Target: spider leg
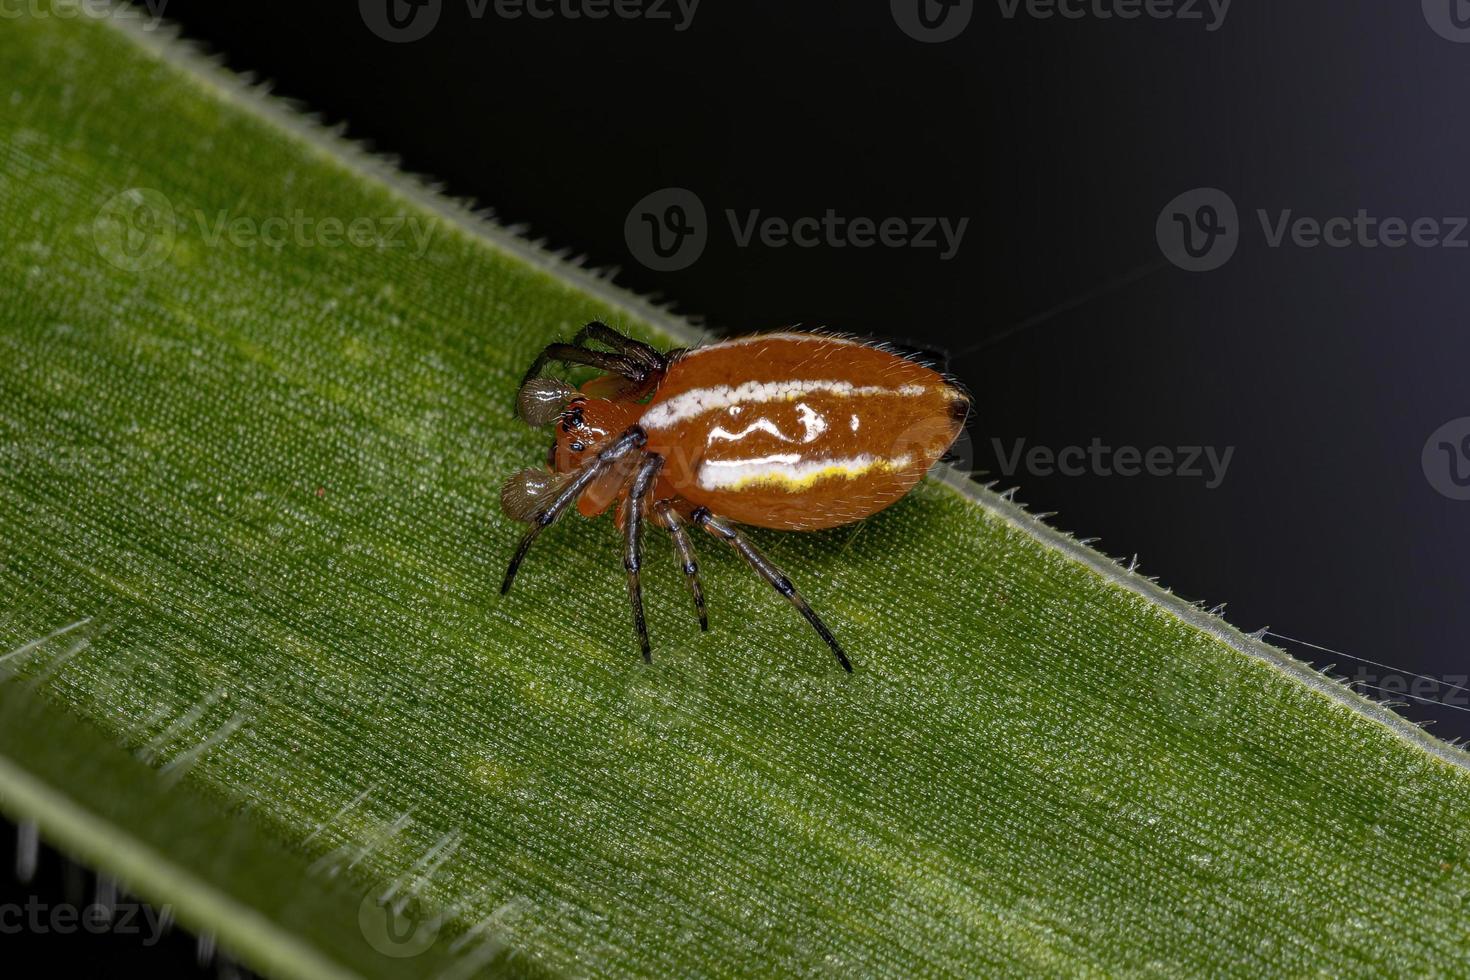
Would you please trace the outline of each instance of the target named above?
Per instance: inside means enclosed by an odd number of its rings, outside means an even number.
[[[654,506],[655,520],[671,535],[673,543],[680,560],[699,620],[701,631],[708,631],[708,620],[703,592],[698,574],[698,565],[694,549],[683,520],[669,499],[657,501]]]
[[[706,508],[699,508],[692,516],[694,521],[712,535],[726,542],[769,583],[793,604],[827,644],[845,671],[852,673],[852,667],[847,656],[830,631],[780,569],[771,562],[728,522],[713,515]]]
[[[574,344],[552,343],[542,350],[521,381],[521,387],[534,378],[539,376],[549,362],[554,361],[565,363],[591,366],[611,374],[616,374],[640,383],[646,380],[650,372],[648,367],[624,354],[590,350]]]
[[[572,345],[581,345],[590,339],[607,346],[619,353],[654,371],[664,371],[667,366],[667,360],[664,354],[652,346],[626,336],[602,322],[594,320],[585,325],[576,335],[572,341]]]
[[[640,427],[634,425],[614,440],[576,471],[567,484],[559,490],[554,498],[531,519],[531,526],[520,542],[507,569],[501,589],[502,596],[510,590],[519,567],[539,533],[555,521],[596,479],[629,453],[641,449],[646,442],[646,435]]]
[[[624,563],[627,574],[629,598],[642,656],[645,662],[651,663],[651,649],[642,601],[640,577],[641,559],[641,532],[649,492],[663,463],[663,458],[655,453],[647,453],[643,458],[631,480],[631,488],[624,501],[623,508],[625,539]]]

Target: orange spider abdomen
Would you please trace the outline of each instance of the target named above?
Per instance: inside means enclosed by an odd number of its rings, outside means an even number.
[[[784,530],[816,530],[858,521],[896,502],[917,484],[960,434],[968,407],[967,396],[937,372],[888,351],[843,338],[814,334],[776,333],[743,338],[691,350],[675,359],[637,421],[647,435],[647,449],[665,458],[656,496],[674,496],[740,523]]]

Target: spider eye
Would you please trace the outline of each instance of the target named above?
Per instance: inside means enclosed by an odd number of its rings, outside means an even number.
[[[578,396],[577,390],[565,381],[552,378],[533,378],[521,387],[517,400],[518,415],[530,425],[538,427],[550,424],[562,416],[567,405]]]
[[[582,453],[587,447],[580,441],[574,441],[569,444],[568,449],[574,453]]]

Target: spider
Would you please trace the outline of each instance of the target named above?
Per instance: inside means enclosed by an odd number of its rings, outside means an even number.
[[[849,673],[852,663],[834,636],[783,572],[750,542],[738,525],[797,531],[819,530],[856,522],[887,507],[910,491],[959,436],[969,410],[969,397],[952,382],[929,368],[878,346],[836,335],[790,331],[758,334],[665,353],[594,320],[567,343],[547,345],[526,373],[517,397],[518,416],[533,427],[556,426],[546,465],[521,471],[505,482],[500,499],[507,516],[530,525],[510,561],[500,592],[506,594],[536,537],[575,503],[584,516],[595,517],[616,505],[634,625],[644,661],[652,660],[640,585],[643,526],[650,521],[668,533],[680,560],[702,632],[709,628],[690,525],[726,543],[802,614]],[[550,362],[590,366],[604,373],[579,387],[541,374]]]

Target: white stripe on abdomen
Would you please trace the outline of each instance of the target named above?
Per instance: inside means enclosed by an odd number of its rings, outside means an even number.
[[[788,380],[763,382],[746,382],[736,386],[720,385],[691,389],[652,406],[644,413],[639,423],[645,430],[669,428],[696,416],[736,405],[755,404],[792,400],[817,391],[842,397],[893,396],[911,397],[923,394],[928,389],[922,384],[908,384],[896,387],[857,385],[844,381],[810,380]]]

